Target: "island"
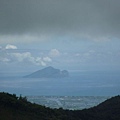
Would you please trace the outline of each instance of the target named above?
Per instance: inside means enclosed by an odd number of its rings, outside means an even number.
[[[26,78],[59,78],[68,77],[69,76],[69,72],[66,70],[62,70],[62,71],[59,69],[54,68],[50,66],[48,67],[47,67],[43,69],[37,71],[31,74],[24,76]]]

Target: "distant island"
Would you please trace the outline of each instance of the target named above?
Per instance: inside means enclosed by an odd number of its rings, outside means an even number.
[[[66,70],[61,71],[61,70],[54,68],[50,66],[48,67],[47,67],[43,69],[37,71],[31,74],[24,76],[26,78],[59,78],[68,77],[69,76],[69,72]]]

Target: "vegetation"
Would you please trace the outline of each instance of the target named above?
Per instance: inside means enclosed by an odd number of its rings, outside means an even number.
[[[79,110],[71,111],[73,110],[63,110],[62,108],[56,109],[51,109],[47,107],[39,105],[34,103],[30,103],[27,99],[26,97],[21,97],[23,96],[17,97],[14,93],[13,95],[8,93],[1,92],[0,95],[0,120],[120,120],[120,96],[117,96],[105,101],[97,106],[94,107],[89,109]]]

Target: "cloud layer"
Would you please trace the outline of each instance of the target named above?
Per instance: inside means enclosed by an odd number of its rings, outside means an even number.
[[[16,70],[22,70],[23,71],[27,69],[30,70],[29,68],[40,69],[41,67],[50,66],[55,66],[59,68],[59,67],[73,69],[78,70],[83,69],[92,69],[90,70],[99,69],[106,69],[106,68],[110,70],[111,68],[114,69],[119,69],[120,63],[120,50],[111,51],[107,50],[105,52],[104,48],[103,51],[102,51],[98,49],[94,49],[83,51],[75,51],[71,52],[69,51],[65,52],[57,49],[51,49],[47,51],[43,51],[38,49],[36,50],[27,49],[25,50],[17,49],[17,46],[10,44],[9,44],[5,46],[6,47],[1,46],[0,53],[0,64],[1,68],[0,70],[6,69],[6,71],[12,68]]]
[[[24,39],[23,41],[31,41],[25,38],[26,35],[31,36],[47,36],[51,37],[56,36],[69,36],[73,37],[82,38],[84,37],[88,39],[103,40],[114,38],[120,38],[120,33],[119,35],[120,27],[120,13],[119,15],[120,7],[120,0],[67,0],[62,0],[58,1],[54,0],[47,0],[43,1],[39,0],[28,0],[30,1],[24,0],[11,0],[13,1],[5,0],[1,0],[0,3],[0,12],[1,10],[0,19],[0,34],[3,38],[4,35],[11,35],[15,36],[18,35],[19,37],[23,35]],[[39,40],[41,39],[37,39],[35,40]],[[18,40],[13,40],[16,41]]]
[[[22,63],[26,64],[27,63],[32,64],[38,66],[47,66],[47,63],[48,65],[51,61],[52,63],[52,59],[48,56],[43,55],[45,56],[38,56],[36,57],[28,51],[29,52],[21,52],[20,49],[17,49],[17,46],[9,44],[4,47],[6,48],[1,47],[0,54],[0,63],[10,63],[8,64],[13,63]]]

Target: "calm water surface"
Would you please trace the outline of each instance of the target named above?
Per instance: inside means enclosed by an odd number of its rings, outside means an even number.
[[[119,95],[120,93],[120,72],[118,71],[98,71],[94,72],[86,71],[82,71],[84,72],[80,72],[70,73],[70,76],[67,78],[46,79],[44,78],[31,78],[15,77],[11,77],[1,76],[0,79],[0,91],[6,91],[4,92],[14,93],[18,95],[22,94],[23,95],[28,95],[43,96],[41,95],[48,96],[52,95],[55,96],[112,96]]]

